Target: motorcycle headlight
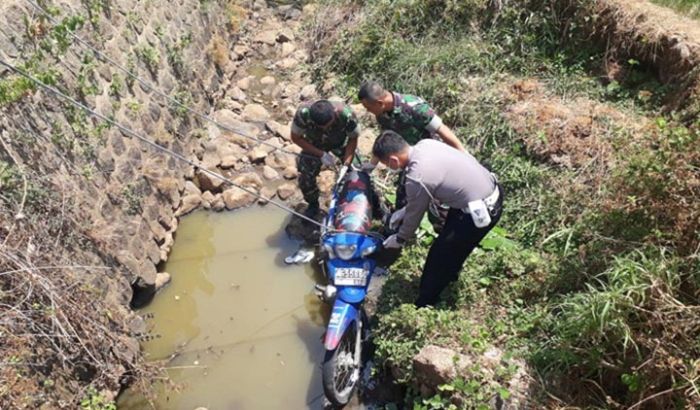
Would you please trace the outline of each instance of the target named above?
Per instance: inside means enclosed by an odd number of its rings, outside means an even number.
[[[369,246],[362,250],[362,254],[361,252],[362,257],[365,257],[375,252],[376,248],[376,246]]]
[[[347,245],[339,244],[335,246],[335,254],[341,259],[345,260],[349,260],[353,258],[357,249],[357,244]]]

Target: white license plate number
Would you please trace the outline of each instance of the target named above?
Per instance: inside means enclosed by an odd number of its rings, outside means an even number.
[[[334,281],[335,285],[348,286],[365,286],[367,281],[368,275],[368,271],[362,268],[349,268],[339,267],[341,268],[336,268]]]

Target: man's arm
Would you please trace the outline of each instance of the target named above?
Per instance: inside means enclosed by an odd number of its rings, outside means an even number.
[[[398,233],[398,237],[404,240],[408,240],[412,239],[425,213],[428,209],[431,200],[431,196],[420,182],[411,179],[407,176],[405,184],[406,188],[407,200],[406,210],[403,222]]]
[[[348,143],[345,149],[343,160],[343,164],[347,166],[351,164],[353,160],[358,143],[358,138],[351,138],[348,142]]]
[[[436,132],[438,136],[440,136],[441,140],[450,146],[462,152],[467,152],[457,137],[450,128],[443,124],[439,126]]]
[[[302,137],[302,135],[291,132],[291,138],[294,143],[300,147],[301,147],[304,152],[314,155],[320,158],[324,155],[324,151],[320,150]]]
[[[303,113],[309,109],[303,106],[296,110],[296,112],[292,121],[290,133],[291,139],[295,144],[302,148],[303,151],[312,155],[319,157],[319,158],[323,156],[324,152],[302,137],[306,130],[306,124],[304,120]]]
[[[444,124],[440,116],[439,117],[426,101],[416,105],[413,109],[414,113],[414,117],[424,127],[426,131],[432,135],[437,134],[444,143],[462,152],[466,152],[463,146],[451,129]]]

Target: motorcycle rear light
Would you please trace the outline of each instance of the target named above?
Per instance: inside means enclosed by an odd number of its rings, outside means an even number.
[[[339,244],[335,246],[335,254],[341,259],[345,260],[349,260],[353,258],[357,249],[357,245],[354,244],[350,245],[343,245]]]

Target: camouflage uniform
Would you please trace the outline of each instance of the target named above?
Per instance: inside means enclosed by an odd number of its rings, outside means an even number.
[[[410,145],[414,145],[421,140],[427,138],[432,138],[442,123],[441,117],[437,116],[429,104],[419,97],[411,95],[404,95],[397,93],[393,93],[394,106],[392,110],[384,113],[376,118],[382,130],[391,130],[396,132],[404,138]]]
[[[310,107],[313,103],[306,103],[299,107],[295,114],[292,124],[292,133],[301,136],[311,144],[325,152],[331,152],[339,158],[343,158],[346,147],[351,139],[356,139],[359,135],[360,127],[356,117],[351,108],[341,102],[331,101],[335,109],[334,121],[328,130],[323,130],[314,123],[310,116]],[[322,164],[320,158],[309,154],[303,154],[298,157],[297,166],[299,174],[299,186],[307,203],[311,206],[318,206],[320,192],[316,182],[316,178],[320,172]]]
[[[403,137],[410,145],[414,145],[422,139],[430,138],[434,138],[435,134],[442,124],[442,120],[434,111],[426,101],[419,97],[406,94],[392,93],[393,97],[394,105],[393,109],[377,116],[377,120],[382,130],[390,130],[394,131]],[[406,196],[404,184],[405,178],[404,172],[400,172],[397,185],[396,200],[395,208],[398,209],[406,205]]]

